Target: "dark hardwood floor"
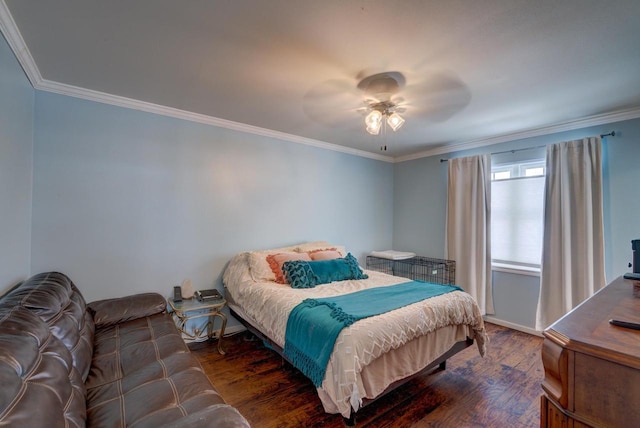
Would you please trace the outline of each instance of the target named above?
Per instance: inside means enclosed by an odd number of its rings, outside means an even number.
[[[418,377],[357,413],[357,427],[539,427],[539,403],[543,370],[540,353],[542,338],[486,323],[490,341],[486,358],[480,358],[475,344],[447,361],[447,369]],[[228,353],[224,356],[217,354],[214,342],[193,343],[190,347],[225,400],[239,410],[255,428],[270,427],[344,427],[342,416],[325,413],[311,382],[274,352],[266,348],[247,331],[223,339],[223,347]]]

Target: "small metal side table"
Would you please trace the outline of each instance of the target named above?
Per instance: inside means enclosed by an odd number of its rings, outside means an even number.
[[[226,303],[226,299],[219,299],[199,301],[197,298],[185,299],[179,302],[175,302],[171,297],[168,300],[170,306],[173,310],[174,318],[178,327],[184,335],[191,339],[200,339],[206,336],[210,340],[213,336],[214,318],[219,316],[222,322],[219,335],[217,347],[218,351],[221,355],[225,354],[221,346],[221,341],[226,327],[227,319],[225,315],[221,312]],[[194,334],[189,333],[186,328],[187,321],[203,317],[208,317],[206,329],[202,330],[198,328],[194,329]]]

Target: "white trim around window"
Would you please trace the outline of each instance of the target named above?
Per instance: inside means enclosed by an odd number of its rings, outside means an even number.
[[[515,264],[495,262],[492,262],[492,271],[502,272],[523,275],[531,276],[540,277],[540,267],[532,266],[526,266]]]

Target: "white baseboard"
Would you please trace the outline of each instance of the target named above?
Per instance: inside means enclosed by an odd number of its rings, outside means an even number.
[[[506,321],[490,316],[486,315],[482,318],[487,322],[509,328],[540,337],[543,337],[542,332],[536,330],[530,327],[524,326]]]

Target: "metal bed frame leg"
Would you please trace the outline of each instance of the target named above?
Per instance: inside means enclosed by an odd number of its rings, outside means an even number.
[[[350,427],[355,427],[356,423],[356,412],[352,411],[354,410],[352,408],[349,419],[343,416],[343,419],[345,426]]]

